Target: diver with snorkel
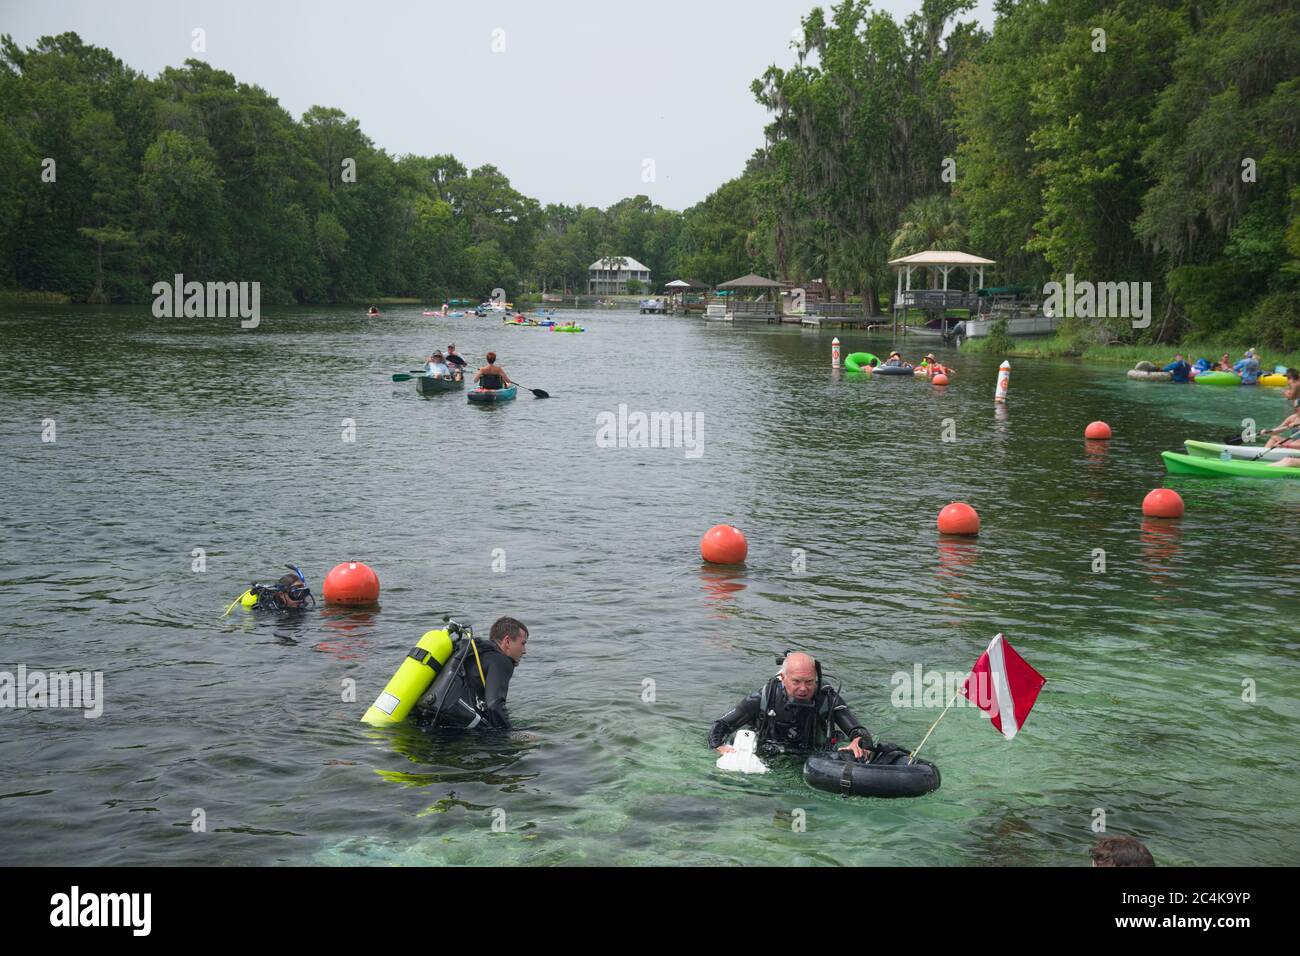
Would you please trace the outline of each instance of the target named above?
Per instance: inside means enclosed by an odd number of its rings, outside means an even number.
[[[292,564],[285,564],[294,573],[282,575],[274,585],[263,585],[254,583],[227,608],[223,617],[228,614],[237,604],[247,609],[259,612],[272,612],[282,614],[297,612],[315,606],[315,599],[300,568]]]

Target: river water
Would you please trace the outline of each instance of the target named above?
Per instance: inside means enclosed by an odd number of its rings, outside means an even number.
[[[1015,361],[1006,408],[993,405],[997,361],[935,350],[957,370],[951,388],[832,372],[829,334],[788,328],[732,329],[692,319],[590,311],[580,336],[501,327],[495,319],[422,317],[419,307],[391,307],[377,320],[347,308],[271,311],[254,332],[231,320],[160,320],[139,309],[7,308],[0,314],[0,444],[4,458],[0,669],[103,671],[103,716],[58,709],[0,709],[0,831],[9,864],[768,864],[1085,865],[1098,829],[1140,837],[1163,865],[1297,864],[1300,797],[1296,771],[1300,483],[1165,477],[1158,453],[1193,437],[1220,441],[1247,417],[1272,426],[1285,413],[1279,390],[1149,386],[1079,363]],[[814,652],[876,736],[912,746],[943,709],[934,692],[902,707],[902,675],[966,672],[999,630],[1048,681],[1021,735],[1006,742],[973,707],[954,706],[924,748],[943,771],[942,789],[913,801],[846,800],[807,788],[793,760],[758,778],[719,773],[704,742],[710,723],[769,677],[783,648]],[[510,686],[514,739],[432,738],[414,729],[374,730],[358,720],[411,645],[447,611],[486,629],[503,613],[530,625],[529,652]],[[248,584],[300,563],[317,592],[329,567],[352,558],[374,566],[384,587],[379,610],[320,609],[289,622],[221,612]],[[450,341],[474,361],[492,347],[511,376],[552,396],[481,409],[455,393],[426,399],[389,378]],[[680,412],[704,424],[694,447],[601,447],[598,420],[626,413]],[[706,567],[698,555],[699,535],[720,521],[744,528],[751,546],[744,568]],[[934,516],[950,500],[970,501],[984,521],[977,540],[939,540]],[[1176,523],[1142,519],[1143,494],[1166,482],[1184,495],[1188,514]],[[889,340],[845,332],[844,351],[889,352]],[[1102,417],[1116,430],[1111,443],[1084,443],[1083,425]]]

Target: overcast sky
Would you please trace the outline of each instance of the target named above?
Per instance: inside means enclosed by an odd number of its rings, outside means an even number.
[[[362,0],[0,0],[0,29],[27,47],[42,35],[73,31],[150,76],[194,56],[266,90],[297,118],[312,105],[337,107],[356,119],[375,143],[395,155],[451,153],[470,167],[492,162],[525,194],[541,201],[604,206],[640,193],[669,208],[684,209],[738,174],[761,141],[766,115],[748,89],[769,64],[794,63],[790,37],[814,0],[482,0],[406,2]],[[920,6],[919,0],[879,0],[873,5],[900,19]],[[990,29],[992,0],[981,0],[972,16]],[[206,32],[206,53],[191,51],[193,29]]]

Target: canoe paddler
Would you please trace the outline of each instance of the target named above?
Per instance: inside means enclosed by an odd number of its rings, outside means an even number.
[[[495,364],[497,358],[496,353],[491,351],[486,354],[487,364],[479,369],[474,376],[474,380],[482,389],[497,390],[505,388],[513,384],[504,370]]]
[[[442,353],[436,350],[427,358],[425,368],[427,376],[436,379],[452,377],[452,371],[445,362]]]
[[[448,345],[446,349],[445,358],[446,363],[450,366],[454,366],[458,369],[463,369],[466,364],[465,360],[455,352],[456,347],[454,343]]]

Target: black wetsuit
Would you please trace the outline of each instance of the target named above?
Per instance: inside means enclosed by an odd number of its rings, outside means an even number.
[[[810,705],[802,706],[792,702],[779,678],[773,678],[766,687],[766,708],[762,707],[765,690],[755,691],[713,724],[709,737],[709,748],[715,748],[725,743],[728,736],[739,729],[750,727],[758,732],[758,744],[760,753],[811,752],[829,748],[838,742],[847,743],[858,737],[862,737],[861,746],[871,750],[872,744],[869,732],[853,714],[837,692],[824,684],[820,686]]]
[[[478,650],[477,662],[472,648],[464,657],[464,680],[455,677],[457,684],[448,688],[447,697],[437,713],[437,726],[458,728],[487,727],[498,729],[511,729],[506,703],[509,685],[516,663],[490,641],[476,639],[474,643]],[[432,702],[421,702],[420,723],[425,724],[433,722]],[[483,680],[479,670],[481,664]]]

